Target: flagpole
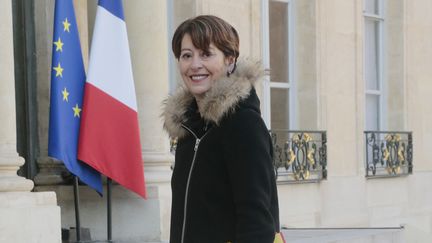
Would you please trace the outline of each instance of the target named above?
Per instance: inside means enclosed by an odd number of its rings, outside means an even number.
[[[112,182],[111,178],[108,178],[107,176],[107,232],[108,242],[112,242],[112,224],[111,211],[112,213],[111,206],[111,188]]]
[[[78,177],[74,175],[74,200],[75,210],[76,228],[76,238],[77,242],[81,242],[80,218],[79,205],[79,196],[78,189],[79,191],[78,184]]]

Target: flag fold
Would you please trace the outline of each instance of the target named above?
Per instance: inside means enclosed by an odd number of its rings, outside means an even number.
[[[98,4],[91,48],[87,81],[85,85],[85,90],[78,153],[78,158],[108,177],[145,198],[146,194],[138,121],[136,98],[128,40],[121,0],[101,0]]]
[[[67,169],[84,183],[91,187],[102,195],[102,181],[99,173],[91,167],[77,159],[77,155],[78,139],[80,127],[80,121],[82,113],[82,102],[85,79],[86,79],[79,37],[73,4],[72,0],[55,1],[54,25],[51,79],[50,102],[49,134],[48,155],[63,161]]]

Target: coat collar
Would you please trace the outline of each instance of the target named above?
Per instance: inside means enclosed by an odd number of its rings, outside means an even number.
[[[202,101],[202,105],[199,111],[200,115],[204,120],[212,122],[218,125],[224,116],[234,111],[238,103],[249,96],[250,91],[254,84],[264,76],[264,70],[260,62],[253,61],[249,59],[243,59],[238,61],[237,68],[235,72],[228,77],[223,77],[222,79],[215,81],[213,86],[205,95]],[[164,120],[164,128],[172,138],[182,138],[185,134],[185,130],[180,126],[188,120],[186,113],[194,100],[193,96],[184,85],[180,85],[173,94],[164,101],[162,117]]]

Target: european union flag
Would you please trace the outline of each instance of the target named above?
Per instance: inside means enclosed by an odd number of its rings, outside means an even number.
[[[86,79],[76,21],[72,0],[57,0],[55,4],[54,29],[52,58],[50,109],[49,142],[48,155],[63,161],[68,170],[86,184],[102,194],[102,186],[101,177],[99,173],[91,167],[77,159],[77,152],[79,131],[85,80]]]

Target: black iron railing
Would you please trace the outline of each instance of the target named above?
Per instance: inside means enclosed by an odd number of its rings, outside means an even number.
[[[326,131],[311,131],[289,130],[271,130],[270,133],[272,138],[274,155],[273,161],[278,183],[309,182],[318,182],[327,178],[327,172],[326,168],[327,164]]]
[[[413,147],[412,132],[388,131],[365,131],[366,145],[366,178],[385,177],[392,177],[412,174],[413,164],[412,165],[413,157]]]

